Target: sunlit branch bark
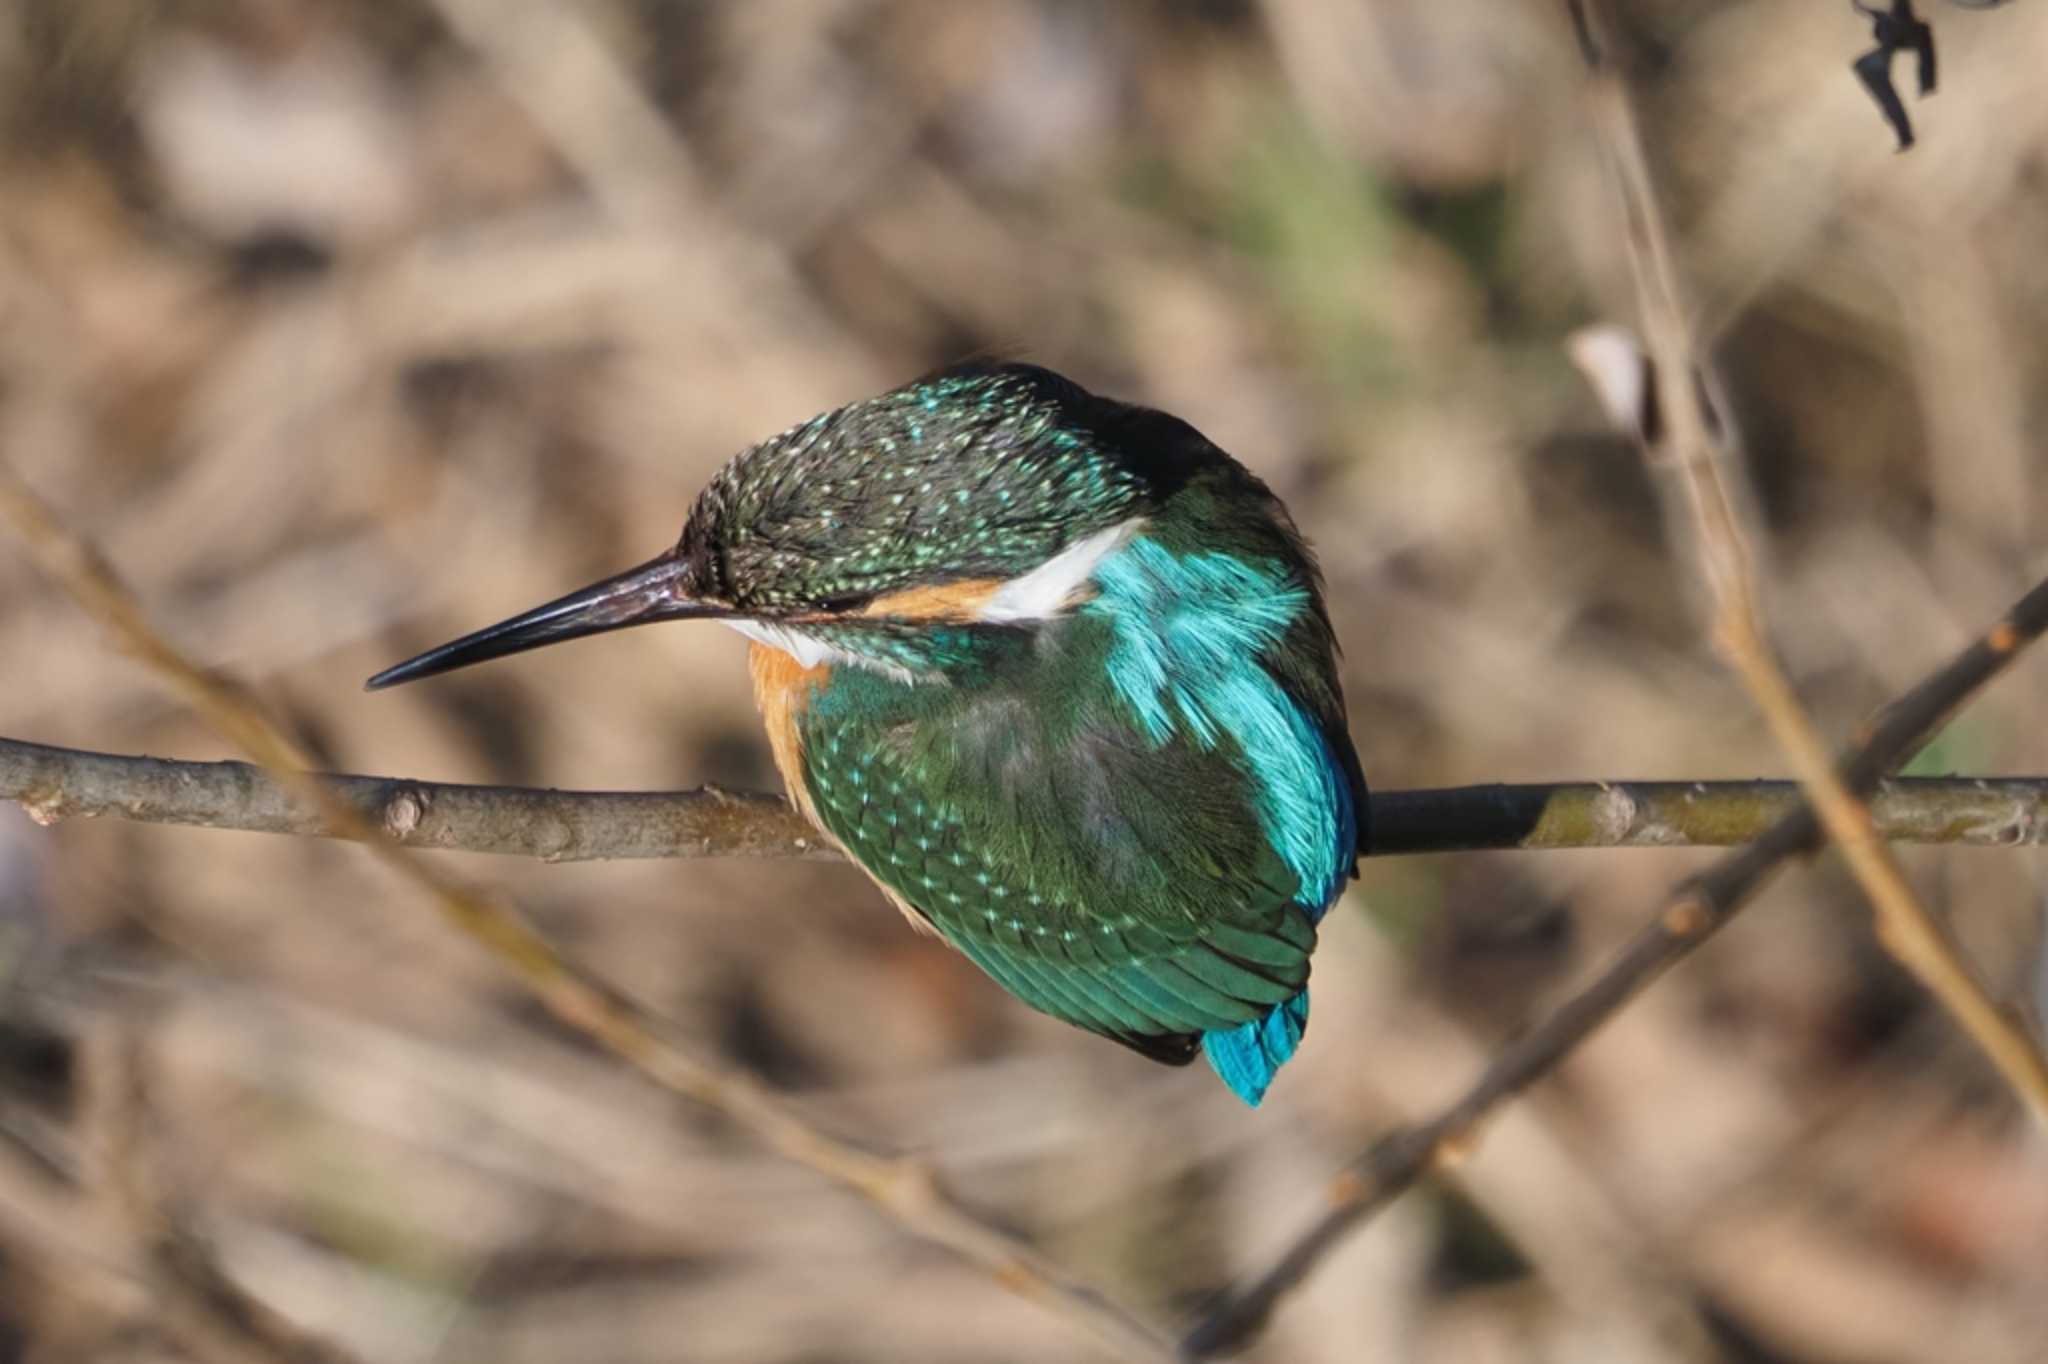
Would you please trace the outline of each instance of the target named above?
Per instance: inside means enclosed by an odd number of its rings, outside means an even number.
[[[778,796],[704,788],[670,792],[581,791],[429,782],[410,778],[333,774],[321,777],[330,792],[388,837],[407,846],[571,861],[711,857],[837,858],[839,853]],[[1734,782],[1596,782],[1475,786],[1376,792],[1371,797],[1373,854],[1637,847],[1726,847],[1748,842],[1797,807],[1798,787],[1782,780]],[[251,763],[181,761],[84,751],[0,738],[0,798],[13,800],[44,824],[74,817],[111,817],[149,823],[308,836],[349,837]],[[1871,807],[1880,835],[1895,842],[2001,847],[2048,844],[2048,778],[1898,778],[1881,785]]]

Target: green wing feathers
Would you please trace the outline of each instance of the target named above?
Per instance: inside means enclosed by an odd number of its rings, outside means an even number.
[[[974,725],[828,725],[821,715],[806,735],[805,770],[819,818],[860,864],[996,981],[1033,1008],[1162,1060],[1182,1064],[1195,1056],[1198,1034],[1254,1021],[1305,987],[1316,928],[1293,901],[1297,882],[1257,832],[1242,805],[1242,778],[1216,753],[1151,749],[1074,736],[1048,753],[1027,727],[979,731],[1003,736],[974,752],[917,745],[911,736],[976,734]]]

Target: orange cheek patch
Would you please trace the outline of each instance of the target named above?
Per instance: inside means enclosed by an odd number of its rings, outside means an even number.
[[[971,579],[913,588],[873,599],[863,610],[863,616],[954,623],[974,621],[1005,583],[999,579]]]

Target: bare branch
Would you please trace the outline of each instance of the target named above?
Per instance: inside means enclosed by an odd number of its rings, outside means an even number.
[[[779,796],[705,789],[679,792],[594,792],[424,782],[405,778],[330,774],[318,778],[328,792],[386,839],[409,847],[509,854],[559,861],[727,856],[837,858],[840,854]],[[355,829],[336,826],[257,766],[239,761],[192,762],[91,752],[0,739],[0,798],[13,799],[44,824],[72,817],[111,816],[143,822],[307,836],[354,838]]]
[[[1475,786],[1371,793],[1373,855],[1496,850],[1541,850],[1640,847],[1734,848],[1757,838],[1800,807],[1799,787],[1791,781],[1766,780],[1741,782],[1598,782]],[[1870,806],[1882,838],[1899,843],[2005,847],[2048,844],[2048,780],[2037,778],[1950,778],[1895,778],[1878,785]]]
[[[387,838],[408,847],[536,857],[550,862],[730,856],[835,859],[841,855],[779,797],[706,788],[676,792],[577,791],[428,782],[407,778],[328,773],[318,778],[332,795]],[[1798,787],[1791,782],[1614,782],[1479,785],[1372,793],[1373,854],[1636,847],[1729,847],[1750,841],[1798,806]],[[304,836],[349,837],[251,763],[179,761],[84,751],[0,738],[0,799],[13,800],[46,825],[68,818],[109,816],[141,822]],[[1882,783],[1871,806],[1881,836],[1895,842],[2001,847],[2048,844],[2048,778],[1908,778]]]

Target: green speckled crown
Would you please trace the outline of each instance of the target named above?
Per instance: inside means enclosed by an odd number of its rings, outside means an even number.
[[[738,454],[708,485],[690,515],[680,546],[709,592],[742,608],[772,612],[815,607],[844,608],[875,596],[933,580],[1010,576],[1030,570],[1070,541],[1115,524],[1142,508],[1156,491],[1149,476],[1112,442],[1098,439],[1101,423],[1125,408],[1094,397],[1047,370],[1016,365],[961,367],[825,414]]]

